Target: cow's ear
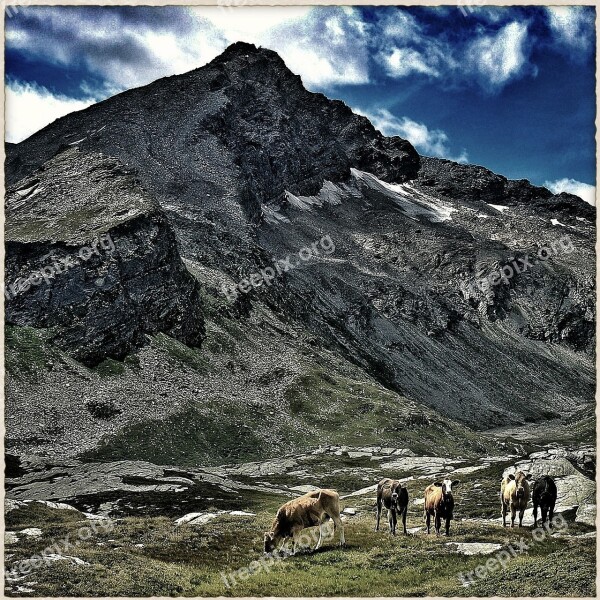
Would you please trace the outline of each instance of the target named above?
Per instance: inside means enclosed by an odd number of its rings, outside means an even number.
[[[452,482],[451,487],[457,487],[460,483],[460,481],[459,480],[455,480],[453,481]]]
[[[442,482],[435,482],[433,485],[437,487],[442,487]]]
[[[514,474],[509,474],[508,477],[509,480],[515,480],[515,478]]]

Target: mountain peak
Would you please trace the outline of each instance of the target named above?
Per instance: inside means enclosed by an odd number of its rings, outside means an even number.
[[[283,64],[283,61],[277,52],[248,42],[239,41],[230,45],[218,56],[213,60],[211,64],[218,63],[222,63],[237,58],[243,58],[258,57],[274,59]]]

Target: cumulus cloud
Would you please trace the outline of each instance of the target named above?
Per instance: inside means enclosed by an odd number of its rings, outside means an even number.
[[[548,23],[558,42],[569,51],[573,58],[577,58],[582,50],[586,53],[592,48],[594,37],[594,12],[592,7],[582,6],[555,6],[553,7],[546,7],[548,18]]]
[[[355,108],[356,113],[366,116],[379,131],[387,136],[399,136],[409,140],[421,153],[426,155],[445,158],[464,163],[468,162],[467,152],[463,150],[458,156],[454,156],[449,147],[449,138],[444,131],[437,129],[430,129],[424,124],[413,120],[405,116],[399,118],[386,109],[379,109],[373,112],[364,112]]]
[[[394,77],[401,78],[413,73],[420,73],[430,75],[436,77],[440,75],[439,71],[430,64],[429,65],[426,57],[416,50],[408,48],[402,48],[394,47],[390,54],[385,55],[384,58],[388,73]]]
[[[501,87],[524,73],[528,64],[528,55],[527,38],[528,28],[527,23],[519,22],[512,22],[502,27],[497,33],[490,35],[482,35],[469,44],[466,54],[467,64],[472,71],[479,76],[481,83],[486,87],[493,89]]]
[[[29,57],[41,59],[57,65],[73,68],[84,68],[107,81],[105,87],[122,90],[147,84],[160,77],[182,73],[205,64],[225,49],[228,40],[207,20],[199,21],[184,9],[176,7],[141,7],[136,11],[134,7],[102,7],[75,6],[71,7],[29,7],[20,16],[7,22],[7,48],[26,51]]]
[[[53,121],[71,112],[84,109],[96,101],[92,98],[85,100],[78,100],[54,94],[47,89],[41,86],[10,81],[6,87],[6,141],[14,143],[20,142]]]
[[[349,85],[364,84],[370,81],[369,69],[370,51],[370,25],[363,20],[360,11],[350,7],[323,7],[317,10],[312,9],[301,18],[297,18],[272,28],[263,35],[262,45],[278,52],[290,69],[301,76],[304,84],[309,88],[327,88],[342,84]]]
[[[568,178],[565,178],[554,181],[545,181],[544,186],[555,194],[566,192],[578,196],[583,200],[591,205],[595,205],[595,186],[572,179]]]

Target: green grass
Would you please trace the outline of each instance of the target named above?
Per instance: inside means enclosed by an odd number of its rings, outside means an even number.
[[[131,425],[103,440],[97,449],[84,453],[83,458],[90,460],[107,460],[134,459],[185,466],[259,460],[267,457],[301,453],[322,443],[356,446],[378,445],[409,448],[424,455],[478,456],[482,453],[496,452],[495,443],[456,423],[442,419],[372,382],[365,382],[327,372],[323,369],[314,369],[296,378],[284,391],[282,403],[278,406],[249,403],[241,396],[233,401],[207,396],[189,401],[185,408],[168,418]],[[153,339],[171,359],[198,370],[206,368],[204,360],[198,352],[160,334]],[[277,378],[282,376],[274,372],[268,375]],[[260,386],[269,381],[252,384]]]
[[[155,596],[345,596],[503,595],[592,596],[595,592],[595,539],[550,538],[532,547],[527,553],[511,560],[505,569],[490,574],[469,588],[462,587],[458,576],[484,563],[489,557],[459,555],[446,546],[446,541],[492,541],[505,546],[522,538],[531,541],[531,529],[504,529],[495,523],[454,521],[449,539],[421,532],[411,536],[390,536],[384,529],[373,532],[374,518],[373,513],[362,513],[345,523],[347,547],[341,549],[329,538],[319,552],[299,554],[277,562],[242,579],[235,576],[235,585],[231,584],[233,572],[246,567],[262,557],[262,532],[268,529],[279,499],[275,498],[261,504],[257,517],[222,516],[201,527],[175,526],[173,521],[164,517],[127,518],[117,521],[111,531],[97,530],[93,536],[64,552],[89,562],[91,566],[77,566],[62,562],[44,564],[31,575],[35,595],[92,596],[102,595]],[[9,512],[8,530],[18,530],[26,526],[40,526],[45,535],[37,540],[25,539],[10,548],[9,566],[42,550],[56,539],[77,539],[77,532],[87,524],[60,510],[61,517],[53,521],[37,507]],[[409,527],[423,525],[420,510],[412,507],[409,517]],[[224,582],[221,573],[228,574],[229,588]],[[248,502],[248,508],[256,510],[255,502]]]
[[[173,338],[162,333],[152,337],[152,345],[163,353],[173,364],[185,366],[198,372],[204,374],[208,374],[209,370],[209,362],[203,349],[191,348]]]
[[[48,329],[38,329],[26,326],[17,326],[5,325],[5,363],[7,372],[13,376],[20,379],[29,377],[47,369],[50,362],[59,359],[59,352],[52,349],[47,343],[50,333]]]
[[[122,375],[126,371],[126,367],[124,363],[113,359],[108,358],[103,361],[90,370],[95,373],[101,377],[109,377]]]

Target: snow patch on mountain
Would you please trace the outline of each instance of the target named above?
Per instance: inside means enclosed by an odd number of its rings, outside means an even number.
[[[432,196],[417,190],[410,183],[396,184],[391,184],[381,180],[369,173],[354,169],[350,169],[353,177],[368,188],[384,194],[390,198],[402,209],[405,214],[411,218],[419,216],[423,216],[433,222],[440,222],[452,220],[451,214],[457,210],[451,207]]]

